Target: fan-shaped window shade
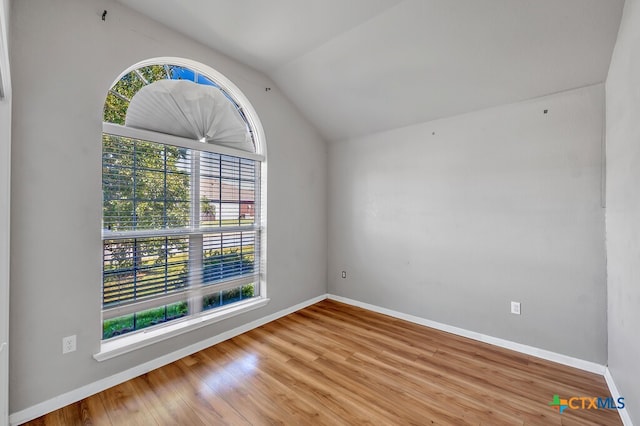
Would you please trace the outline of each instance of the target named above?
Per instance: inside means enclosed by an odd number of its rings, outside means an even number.
[[[185,80],[159,80],[140,89],[132,98],[126,114],[125,126],[159,132],[212,143],[250,152],[255,151],[246,123],[235,106],[218,88]]]

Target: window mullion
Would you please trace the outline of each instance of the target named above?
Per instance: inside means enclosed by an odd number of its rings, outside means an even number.
[[[137,228],[137,212],[136,214],[137,206],[137,164],[138,160],[137,159],[138,150],[137,149],[138,145],[137,141],[133,141],[133,151],[132,172],[133,176],[132,177],[132,225],[131,229],[136,230]]]
[[[202,286],[203,256],[203,235],[199,233],[189,235],[189,287],[196,288]],[[200,175],[201,153],[195,150],[191,150],[191,223],[193,229],[200,229]],[[191,315],[196,314],[202,311],[202,295],[196,294],[189,298],[189,312]]]
[[[203,254],[203,234],[194,234],[189,236],[189,287],[193,289],[198,288],[202,286]],[[202,311],[202,302],[201,295],[195,294],[189,298],[189,313],[192,315]]]
[[[191,225],[194,229],[198,229],[200,226],[200,163],[201,163],[200,159],[201,153],[196,150],[191,150],[191,177],[190,181],[191,189]]]
[[[219,226],[222,226],[222,216],[223,206],[222,187],[223,183],[222,174],[222,169],[223,157],[221,156],[219,157],[218,166],[218,180],[219,178],[218,192],[219,208],[220,212],[218,215]]]
[[[168,214],[168,200],[167,169],[168,165],[167,164],[167,148],[166,144],[163,148],[163,218],[162,216],[163,224],[163,228],[166,229],[169,227]]]

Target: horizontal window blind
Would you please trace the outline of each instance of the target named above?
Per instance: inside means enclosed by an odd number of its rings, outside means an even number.
[[[192,205],[191,194],[192,157],[191,150],[177,147],[104,134],[103,139],[103,229],[117,231],[151,229],[185,228],[191,225],[190,221]]]
[[[230,277],[252,275],[254,271],[256,236],[255,232],[233,232],[231,233],[205,234],[203,238],[203,263],[204,267],[203,276],[204,283],[213,283],[225,280]]]
[[[103,289],[103,307],[109,307],[147,299],[160,295],[165,295],[183,289],[188,285],[189,245],[189,238],[169,237],[110,240],[104,240]]]
[[[249,298],[258,296],[260,239],[259,212],[260,162],[253,159],[104,133],[103,138],[103,318],[105,324],[103,338],[108,338]],[[144,322],[147,317],[156,319]]]

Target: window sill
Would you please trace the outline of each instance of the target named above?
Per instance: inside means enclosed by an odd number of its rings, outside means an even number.
[[[226,319],[267,305],[270,299],[266,298],[259,298],[242,303],[238,303],[228,307],[209,313],[204,313],[196,317],[191,318],[172,324],[161,327],[141,331],[130,336],[126,336],[102,343],[101,348],[99,353],[93,355],[93,358],[100,362],[122,355],[167,339]]]

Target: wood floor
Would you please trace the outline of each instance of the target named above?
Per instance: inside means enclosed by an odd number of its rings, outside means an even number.
[[[332,301],[326,300],[307,308],[32,421],[32,425],[198,425],[327,424],[419,425],[432,424],[461,425],[622,425],[616,410],[566,410],[561,414],[549,407],[555,393],[564,398],[575,396],[610,396],[603,377]]]

